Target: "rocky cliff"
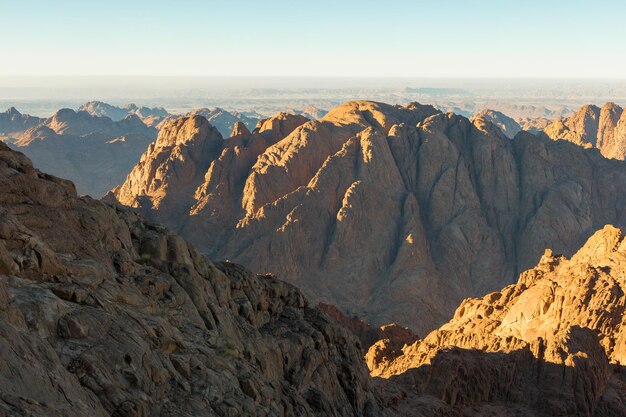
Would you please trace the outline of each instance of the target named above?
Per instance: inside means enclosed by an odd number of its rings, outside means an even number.
[[[362,317],[376,326],[394,322],[423,334],[447,320],[463,297],[492,291],[512,282],[519,272],[535,264],[547,246],[569,255],[603,224],[626,225],[626,165],[564,141],[557,142],[521,131],[512,141],[484,117],[469,119],[415,103],[403,106],[361,101],[343,104],[319,120],[291,123],[289,129],[272,128],[269,140],[258,130],[251,134],[242,128],[224,142],[222,149],[203,158],[207,170],[195,173],[179,203],[164,210],[154,206],[159,200],[144,190],[165,188],[168,183],[140,173],[143,165],[159,166],[162,159],[182,161],[174,152],[153,160],[149,154],[114,194],[122,204],[139,207],[151,218],[173,226],[212,257],[235,260],[251,266],[256,271],[273,272],[299,286],[310,298],[335,305],[350,316]]]
[[[626,156],[626,115],[621,107],[613,103],[606,103],[602,108],[592,105],[587,105],[578,110],[574,115],[568,118],[556,120],[545,128],[543,132],[553,139],[563,139],[585,147],[596,147],[605,157],[623,160]]]
[[[126,177],[141,155],[157,135],[157,130],[144,124],[138,116],[132,115],[118,121],[114,121],[107,117],[94,116],[85,111],[76,112],[70,109],[62,109],[49,118],[21,134],[11,146],[25,153],[40,168],[55,175],[70,179],[75,182],[79,193],[100,197]]]
[[[626,379],[623,365],[626,359],[626,266],[626,242],[620,229],[608,225],[592,236],[570,260],[547,249],[537,266],[521,274],[517,283],[483,297],[464,300],[450,321],[421,340],[397,350],[389,341],[381,341],[370,348],[366,358],[373,374],[386,379],[378,382],[387,390],[390,407],[407,416],[445,415],[450,416],[619,416],[626,415]]]
[[[28,158],[0,143],[0,350],[3,360],[0,369],[0,416],[108,416],[115,417],[186,416],[385,416],[374,397],[359,343],[349,331],[309,305],[297,288],[269,276],[257,276],[233,263],[211,264],[191,245],[163,227],[148,223],[128,210],[111,207],[87,197],[77,197],[73,183],[34,170]]]

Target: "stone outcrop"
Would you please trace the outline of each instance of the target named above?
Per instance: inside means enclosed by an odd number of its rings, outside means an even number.
[[[623,160],[626,156],[626,115],[621,107],[614,103],[608,102],[602,108],[592,105],[584,106],[569,118],[556,120],[544,129],[544,133],[554,140],[563,139],[584,147],[596,147],[605,157]]]
[[[473,122],[478,118],[482,118],[487,121],[495,125],[502,130],[502,131],[507,137],[511,139],[518,133],[522,130],[521,126],[513,119],[501,112],[489,109],[484,109],[473,116],[470,120]]]
[[[156,137],[157,132],[155,128],[146,126],[135,114],[118,121],[114,121],[107,117],[94,116],[85,111],[76,112],[70,109],[62,109],[49,118],[23,133],[18,138],[11,146],[23,152],[42,169],[55,175],[70,179],[75,182],[79,193],[100,197],[126,177],[141,155]]]
[[[250,266],[255,271],[275,273],[301,288],[314,301],[335,305],[349,316],[356,316],[376,326],[393,322],[423,334],[447,321],[462,298],[491,292],[514,281],[519,272],[535,264],[547,246],[570,256],[594,231],[606,224],[626,225],[626,164],[605,159],[595,150],[522,132],[511,140],[485,118],[475,118],[473,123],[466,118],[414,103],[403,107],[360,101],[343,104],[320,119],[304,123],[282,138],[283,130],[269,141],[260,130],[249,135],[242,129],[226,141],[218,157],[209,162],[197,189],[172,210],[144,210],[145,215],[176,228],[212,258],[233,260]],[[144,191],[151,178],[132,175],[114,194],[124,205],[151,198]]]
[[[348,330],[310,306],[297,288],[269,276],[256,276],[234,263],[210,263],[191,245],[163,227],[147,223],[130,210],[111,207],[87,197],[77,197],[73,183],[37,171],[23,154],[14,151],[0,143],[0,354],[0,416],[87,416],[134,417],[163,416],[385,416],[371,390],[371,383],[356,339]],[[158,146],[182,147],[184,138],[214,130],[205,121],[189,119],[172,126],[159,137]],[[186,149],[187,155],[204,149]]]
[[[620,229],[608,225],[593,235],[570,260],[547,249],[537,266],[522,273],[517,283],[481,297],[463,300],[450,321],[421,340],[398,349],[385,351],[390,345],[389,341],[380,342],[370,348],[367,358],[372,374],[385,379],[378,382],[387,392],[388,406],[406,416],[444,415],[449,416],[620,416],[626,414],[626,385],[624,365],[626,358],[626,242]]]

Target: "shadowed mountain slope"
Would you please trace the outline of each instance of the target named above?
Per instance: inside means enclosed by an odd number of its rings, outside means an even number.
[[[172,226],[210,256],[240,261],[259,271],[275,273],[299,286],[311,299],[328,303],[378,326],[392,322],[411,327],[421,335],[447,320],[462,298],[495,290],[513,281],[516,274],[537,262],[546,246],[570,255],[596,230],[606,224],[626,225],[626,163],[604,159],[597,151],[520,132],[512,141],[485,118],[469,119],[414,103],[402,106],[362,101],[345,103],[320,119],[283,129],[238,133],[225,140],[222,148],[202,159],[202,164],[177,190],[186,190],[174,206],[160,205],[161,198],[143,190],[164,189],[171,180],[142,174],[142,170],[161,172],[162,163],[186,165],[176,152],[165,153],[152,161],[147,153],[142,162],[113,193],[122,204],[138,208],[150,218]],[[265,132],[272,132],[272,140],[262,139]],[[208,138],[197,137],[198,145]]]
[[[371,416],[386,415],[377,405],[358,341],[348,330],[310,306],[295,287],[269,276],[256,276],[240,266],[230,263],[212,264],[192,246],[163,227],[150,224],[128,210],[115,209],[88,197],[78,198],[72,183],[37,171],[24,155],[0,144],[0,351],[4,362],[0,369],[0,416],[108,416],[112,417],[183,416]]]

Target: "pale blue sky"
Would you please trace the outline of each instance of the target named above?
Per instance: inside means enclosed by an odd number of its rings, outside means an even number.
[[[471,1],[467,0],[429,1],[324,1],[250,1],[246,0],[172,1],[0,0],[0,75],[172,75],[285,76],[438,77],[505,77],[626,78],[626,1],[585,1],[579,0]]]

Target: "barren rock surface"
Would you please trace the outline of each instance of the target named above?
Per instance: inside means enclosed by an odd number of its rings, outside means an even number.
[[[624,160],[626,156],[626,115],[621,107],[614,103],[608,102],[601,108],[591,105],[584,106],[572,116],[566,119],[560,119],[545,127],[544,132],[552,139],[563,139],[585,147],[596,147],[605,157]]]
[[[235,263],[213,264],[200,255],[195,248],[165,228],[148,223],[126,209],[113,208],[88,197],[78,198],[72,183],[37,171],[26,157],[0,143],[0,350],[3,360],[0,369],[0,416],[94,416],[129,417],[170,416],[385,416],[371,392],[371,383],[356,339],[349,331],[312,307],[295,287],[269,276],[256,276]],[[182,124],[179,128],[189,133],[202,126]],[[181,145],[179,135],[170,145]],[[160,141],[174,139],[165,133]]]
[[[513,282],[519,272],[535,264],[547,246],[570,256],[594,231],[606,224],[626,225],[626,164],[605,159],[595,150],[522,132],[511,140],[485,118],[469,119],[414,103],[402,107],[358,100],[337,107],[320,119],[303,123],[294,129],[247,132],[240,128],[215,155],[206,157],[206,171],[196,173],[198,178],[171,210],[151,209],[158,200],[145,191],[153,187],[162,189],[168,185],[149,176],[132,174],[115,194],[123,204],[139,207],[151,218],[174,227],[211,257],[242,262],[256,271],[275,273],[299,286],[313,301],[333,304],[343,311],[378,326],[394,322],[423,334],[448,320],[463,297],[483,294]],[[147,153],[138,167],[152,163]]]
[[[385,351],[390,341],[380,342],[369,349],[367,360],[373,375],[385,378],[380,384],[390,396],[388,405],[403,415],[420,416],[436,411],[439,415],[561,416],[620,416],[626,414],[626,383],[623,366],[626,356],[625,298],[626,282],[626,242],[620,229],[608,225],[592,236],[570,260],[548,249],[537,266],[521,274],[518,283],[482,297],[463,300],[453,319],[421,340],[390,352]]]

